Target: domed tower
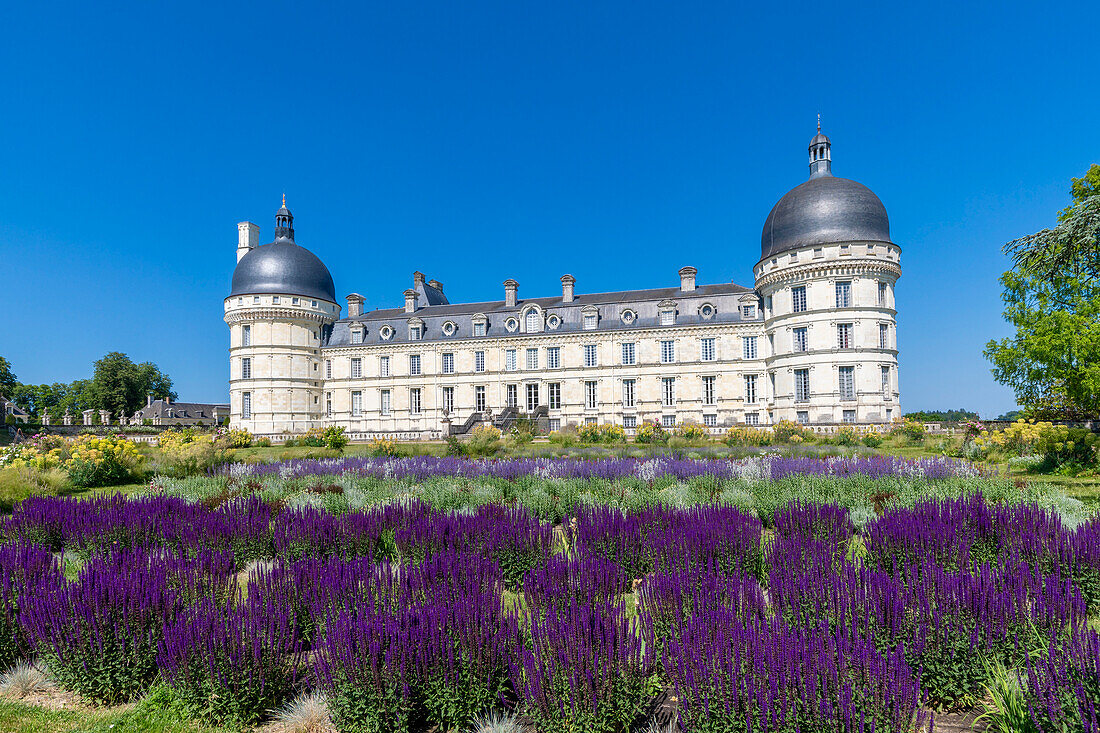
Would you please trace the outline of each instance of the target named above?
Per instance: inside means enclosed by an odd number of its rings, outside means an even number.
[[[899,416],[894,285],[901,274],[899,246],[891,241],[887,211],[877,196],[863,184],[831,174],[831,140],[821,132],[819,118],[818,129],[809,146],[810,179],[785,194],[769,213],[763,228],[761,246],[762,255],[754,270],[756,291],[763,300],[773,421],[787,419],[807,423],[887,423]]]
[[[330,272],[318,257],[294,242],[293,216],[286,206],[284,194],[282,206],[276,214],[275,239],[269,244],[257,247],[259,228],[250,222],[240,222],[237,255],[230,296],[224,300],[225,322],[230,326],[230,382],[231,424],[259,435],[297,434],[321,425],[322,404],[321,346],[340,313]]]

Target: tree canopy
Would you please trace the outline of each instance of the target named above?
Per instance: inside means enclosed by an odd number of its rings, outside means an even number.
[[[978,413],[961,408],[954,410],[930,411],[918,411],[905,414],[903,417],[920,421],[935,422],[959,422],[979,419]]]
[[[1058,225],[1007,243],[1004,250],[1013,258],[1014,268],[1001,277],[1005,317],[1016,329],[1015,336],[988,342],[984,353],[993,365],[992,373],[998,381],[1014,389],[1018,401],[1029,415],[1040,417],[1082,418],[1100,415],[1100,165],[1093,165],[1084,177],[1072,180],[1073,203],[1058,215]]]
[[[9,362],[4,357],[0,356],[0,394],[14,400],[12,394],[18,382]]]

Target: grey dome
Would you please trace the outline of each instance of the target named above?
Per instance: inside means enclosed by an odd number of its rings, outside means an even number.
[[[287,239],[279,239],[272,243],[252,249],[238,263],[233,274],[231,296],[264,293],[290,294],[336,302],[334,283],[328,269],[315,254]]]
[[[889,222],[886,210],[879,198],[867,187],[855,181],[837,177],[826,172],[799,185],[783,196],[770,212],[764,225],[761,238],[761,259],[773,256],[781,252],[815,244],[857,241],[873,241],[890,242]]]

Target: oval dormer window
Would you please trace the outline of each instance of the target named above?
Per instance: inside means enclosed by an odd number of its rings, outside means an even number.
[[[555,314],[553,314],[547,317],[547,326],[551,329],[557,329],[561,324],[561,320],[559,316]]]
[[[385,325],[380,329],[379,334],[383,340],[389,340],[394,336],[394,331],[392,327]]]
[[[708,303],[703,305],[700,309],[699,313],[702,318],[708,320],[712,318],[715,314],[715,308],[710,304]]]
[[[506,330],[510,332],[515,332],[518,327],[518,321],[514,318],[510,318],[506,320],[505,325]]]
[[[453,336],[456,331],[456,324],[450,321],[447,322],[442,325],[442,332],[447,336]]]

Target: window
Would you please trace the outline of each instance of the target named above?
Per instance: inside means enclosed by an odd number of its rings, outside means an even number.
[[[364,341],[364,336],[363,331],[359,330],[353,330],[351,333],[351,344],[362,344]]]
[[[797,352],[804,352],[808,350],[808,330],[806,327],[794,328],[792,334],[792,351]]]
[[[518,321],[514,318],[508,318],[505,322],[505,327],[507,331],[511,332],[515,332],[518,327]]]
[[[807,310],[806,286],[798,286],[793,288],[792,289],[792,312],[803,312]]]
[[[756,318],[756,304],[747,304],[742,306],[743,318],[747,320],[751,320]]]
[[[456,325],[452,322],[448,321],[442,325],[442,332],[447,336],[453,336],[456,331]]]
[[[824,256],[823,248],[819,247],[818,248],[814,248],[813,253],[813,258],[823,258]]]
[[[507,349],[505,352],[505,367],[506,371],[515,371],[517,368],[517,354],[516,349]]]
[[[663,406],[668,407],[675,406],[675,377],[666,377],[662,379],[662,402]]]
[[[716,377],[712,375],[710,376],[704,376],[702,379],[702,397],[704,405],[715,405],[716,395],[715,391]]]
[[[753,336],[747,336],[742,338],[743,350],[743,359],[757,359],[757,337]]]
[[[251,329],[250,325],[242,325],[242,341],[241,345],[246,347],[251,345]]]
[[[757,375],[745,375],[744,378],[745,390],[744,395],[746,404],[755,404],[757,401]]]
[[[251,396],[251,392],[242,392],[242,419],[249,419],[252,417]]]
[[[798,260],[798,252],[796,251],[792,251],[789,258],[790,262],[797,262]]]
[[[506,406],[514,408],[518,406],[518,386],[514,384],[508,384],[506,387]]]
[[[887,366],[881,366],[881,388],[884,399],[889,400],[891,396],[890,393],[890,368]]]
[[[474,358],[475,363],[474,368],[474,372],[483,372],[486,370],[485,361],[485,351],[475,351]]]
[[[867,244],[867,253],[870,257],[875,255],[875,245],[873,244]]]
[[[808,411],[796,411],[796,420],[799,424],[804,425],[808,424],[809,420]]]
[[[486,412],[486,388],[483,386],[475,386],[475,411],[481,413]]]
[[[626,325],[631,325],[636,319],[636,314],[633,310],[627,309],[622,312],[620,316],[620,320]]]
[[[585,387],[585,409],[595,409],[598,405],[598,383],[595,381],[587,381],[584,383]]]
[[[352,358],[350,361],[350,374],[352,378],[362,378],[362,360],[359,358]]]
[[[704,426],[709,427],[717,427],[717,415],[713,414],[703,414],[703,422]]]
[[[597,417],[585,417],[585,425],[589,425],[594,426],[598,424],[598,420]]]
[[[325,412],[326,416],[331,417],[332,415],[332,396],[331,392],[325,393]]]
[[[881,307],[887,307],[887,284],[884,282],[879,282],[877,288],[878,286],[878,305]]]
[[[526,404],[527,412],[533,412],[539,407],[539,388],[538,384],[526,384]]]
[[[351,409],[353,417],[360,417],[362,414],[362,391],[353,391],[351,394]]]
[[[560,431],[561,427],[561,422],[560,418],[552,418],[548,420],[548,428],[550,432],[555,432]]]
[[[325,360],[325,379],[332,379],[332,360]]]
[[[892,418],[893,410],[891,409],[886,409],[886,422],[888,423],[892,422]]]
[[[845,256],[850,255],[850,245],[846,244],[842,244],[840,247],[840,255]]]
[[[561,325],[561,320],[559,316],[552,314],[547,319],[547,325],[552,329],[556,329]]]
[[[381,377],[389,377],[391,373],[390,370],[390,356],[379,356],[379,373]]]
[[[751,426],[755,426],[759,425],[759,412],[749,412],[745,414],[745,423]]]
[[[851,306],[851,281],[840,281],[835,284],[836,308],[846,308]]]
[[[837,324],[837,348],[844,349],[852,348],[853,344],[852,340],[853,324]]]
[[[664,309],[660,311],[660,325],[666,326],[675,324],[675,310],[670,308],[668,309]]]
[[[889,328],[887,324],[879,324],[878,328],[879,332],[879,346],[881,349],[885,349],[889,348],[888,343],[888,336]]]
[[[621,363],[624,365],[636,365],[635,344],[632,342],[625,342],[621,344],[621,352],[622,358]]]
[[[541,320],[539,312],[535,310],[529,310],[525,317],[525,328],[526,332],[531,333],[542,331],[541,324]]]
[[[623,417],[623,427],[629,429],[636,428],[637,422],[636,416],[632,415],[627,415]]]
[[[854,366],[843,366],[838,369],[840,399],[846,401],[855,400],[854,375]]]
[[[444,412],[449,413],[453,412],[454,408],[454,387],[447,386],[442,389],[442,408]]]
[[[583,326],[584,330],[593,330],[597,327],[598,319],[598,314],[594,313],[586,313],[583,317]]]
[[[413,376],[420,375],[421,373],[421,358],[419,354],[409,354],[409,374]]]
[[[259,296],[254,296],[253,299],[253,304],[260,304],[260,300],[261,300]]]
[[[660,353],[661,363],[675,363],[675,340],[662,340],[660,343]]]
[[[676,417],[673,413],[672,415],[662,415],[662,426],[665,428],[674,428],[676,425]]]
[[[636,380],[632,379],[624,379],[622,383],[622,406],[625,408],[635,408],[635,394]]]
[[[548,401],[548,409],[555,410],[561,409],[561,383],[547,383]]]
[[[422,331],[421,326],[417,325],[411,325],[409,328],[409,340],[421,340]]]
[[[384,340],[389,340],[393,337],[394,333],[394,329],[388,325],[385,325],[380,328],[379,333],[380,337]]]
[[[849,409],[847,410],[843,410],[842,415],[842,421],[845,423],[852,423],[856,422],[856,411]]]
[[[455,370],[454,363],[454,353],[442,353],[441,365],[442,373],[445,374],[453,374]]]
[[[715,338],[702,338],[700,341],[700,359],[703,361],[715,361]]]
[[[810,396],[809,373],[809,369],[798,369],[794,371],[795,393],[795,402],[804,402],[809,401]]]
[[[486,323],[483,321],[478,321],[473,324],[473,335],[482,337],[486,335]]]
[[[526,351],[526,369],[530,370],[534,370],[538,369],[538,348],[528,348]]]
[[[252,379],[251,358],[243,358],[241,361],[241,375],[242,379]]]
[[[318,304],[316,300],[311,300],[311,307],[316,308]]]
[[[597,346],[594,344],[587,344],[583,346],[584,367],[593,367],[597,366]]]
[[[547,369],[555,369],[560,368],[560,347],[548,347],[546,351]]]
[[[280,297],[278,296],[273,296],[272,301],[273,304],[279,304],[280,302]]]
[[[409,395],[409,399],[410,415],[420,415],[422,410],[421,397],[421,388],[410,388]]]
[[[714,317],[715,312],[715,308],[709,303],[702,306],[699,311],[701,317],[705,320],[709,320]]]

